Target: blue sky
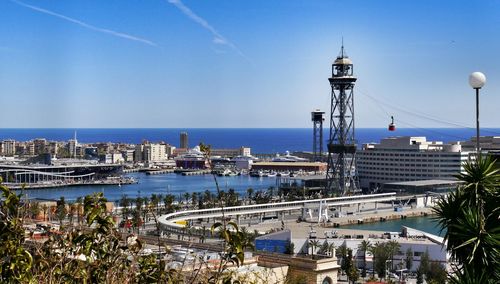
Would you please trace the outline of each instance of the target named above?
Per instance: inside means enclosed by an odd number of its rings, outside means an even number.
[[[354,70],[358,80],[355,91],[356,127],[386,127],[392,114],[400,127],[432,127],[475,126],[475,93],[468,85],[468,75],[474,71],[483,71],[489,79],[481,94],[481,126],[500,127],[500,116],[497,111],[500,104],[500,1],[406,1],[396,0],[374,1],[265,0],[257,1],[228,0],[214,1],[172,0],[58,1],[0,0],[0,127],[310,127],[310,111],[316,108],[329,111],[330,87],[327,79],[330,75],[331,63],[338,54],[343,36],[347,52],[355,64]]]

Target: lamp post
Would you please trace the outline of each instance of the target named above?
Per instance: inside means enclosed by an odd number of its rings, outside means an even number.
[[[476,90],[476,144],[477,158],[479,159],[481,158],[480,145],[479,139],[480,135],[479,130],[480,132],[479,121],[479,90],[483,87],[486,82],[486,78],[484,74],[480,72],[474,72],[470,74],[469,79],[469,83],[472,88]]]

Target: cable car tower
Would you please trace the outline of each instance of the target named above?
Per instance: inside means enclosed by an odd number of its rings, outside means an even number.
[[[330,131],[328,143],[328,158],[325,194],[330,195],[334,194],[341,195],[345,195],[354,192],[359,188],[356,173],[355,159],[356,149],[354,118],[354,96],[353,89],[357,78],[353,76],[353,64],[344,51],[344,47],[342,43],[341,52],[332,65],[332,76],[328,79],[331,86],[331,101],[330,124]]]
[[[321,111],[318,109],[314,110],[316,111],[311,112],[311,119],[313,123],[313,160],[316,161],[322,161],[323,159],[323,126],[324,116],[325,112]]]

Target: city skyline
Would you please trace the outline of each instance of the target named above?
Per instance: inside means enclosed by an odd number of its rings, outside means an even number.
[[[252,128],[271,127],[305,128],[311,126],[310,111],[318,108],[329,113],[330,86],[327,79],[330,75],[331,64],[337,55],[343,38],[347,53],[354,62],[354,72],[358,79],[355,91],[356,127],[386,128],[393,114],[398,127],[474,127],[474,93],[468,84],[468,75],[474,71],[484,71],[488,80],[481,94],[481,127],[498,127],[500,121],[495,106],[500,105],[499,60],[495,53],[500,47],[500,40],[496,35],[496,27],[500,21],[500,4],[494,1],[475,2],[463,1],[380,1],[374,2],[354,1],[346,3],[333,1],[258,1],[246,2],[228,1],[206,2],[173,0],[141,2],[131,1],[23,1],[8,0],[0,2],[0,100],[3,106],[0,115],[0,127],[83,128],[145,127],[178,128],[248,127]]]

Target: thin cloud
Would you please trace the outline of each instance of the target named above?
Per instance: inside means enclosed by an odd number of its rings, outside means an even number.
[[[241,56],[250,61],[244,53],[234,44],[228,40],[223,36],[212,26],[204,19],[199,16],[193,12],[190,8],[186,6],[179,0],[166,0],[170,3],[174,5],[184,14],[193,21],[201,26],[205,29],[209,31],[213,36],[212,42],[215,44],[228,46],[237,52]]]
[[[99,27],[89,24],[73,18],[71,18],[61,14],[35,6],[27,4],[17,0],[9,0],[18,5],[38,12],[56,17],[64,20],[78,25],[85,28],[95,31],[111,35],[121,38],[142,43],[152,46],[157,46],[157,44],[149,40],[131,35]]]

